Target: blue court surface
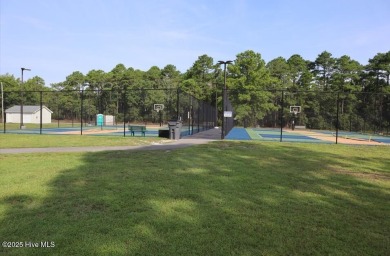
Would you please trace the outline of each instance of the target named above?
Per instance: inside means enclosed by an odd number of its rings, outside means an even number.
[[[39,128],[31,129],[6,129],[6,133],[21,134],[38,134],[41,132],[43,133],[41,134],[53,134],[60,133],[71,132],[80,131],[80,127],[78,128],[42,128],[42,132]]]
[[[81,135],[81,127],[61,127],[59,128],[42,128],[42,131],[38,128],[22,129],[6,129],[6,133],[13,134],[39,134],[64,135],[72,134],[73,135]],[[111,127],[103,127],[103,129],[99,126],[87,126],[82,128],[83,135],[102,136],[123,136],[124,132],[123,130],[123,126]],[[145,132],[145,136],[152,137],[158,137],[158,129],[149,129]],[[132,136],[130,131],[126,128],[125,132],[125,136]],[[139,132],[135,132],[136,138],[143,135]]]
[[[238,128],[234,127],[225,137],[225,139],[232,140],[251,140],[251,138],[245,128]]]
[[[47,128],[43,127],[41,130],[38,128],[31,128],[21,129],[13,127],[13,129],[9,127],[8,130],[6,127],[6,133],[13,134],[38,134],[65,135],[81,135],[81,126],[76,126],[74,127],[57,127]],[[83,135],[94,136],[120,136],[133,137],[127,126],[125,128],[125,133],[123,125],[113,126],[89,126],[87,125],[82,128]],[[145,137],[159,137],[159,130],[168,130],[168,127],[163,126],[161,127],[147,127],[147,130],[145,132]],[[199,132],[200,129],[196,127],[191,128],[188,126],[183,126],[181,130],[181,137],[191,135]],[[141,137],[144,135],[140,132],[135,131],[134,137]]]
[[[374,136],[375,137],[371,139],[374,141],[375,141],[383,143],[390,144],[390,138],[382,138],[384,137],[379,138]]]
[[[282,137],[283,140],[313,140],[315,141],[320,139],[318,139],[302,135],[289,135],[283,134]],[[263,138],[268,139],[273,139],[280,140],[280,133],[279,135],[275,134],[269,134],[259,133]]]
[[[306,142],[319,143],[334,144],[336,141],[336,135],[334,131],[314,130],[305,130],[305,133],[296,131],[287,130],[283,130],[282,135],[280,129],[281,128],[250,128],[234,127],[224,139],[231,140],[255,140],[274,141],[297,142]],[[390,144],[390,137],[377,135],[360,134],[355,132],[339,131],[338,134],[339,138],[344,138],[355,142],[358,141],[368,141],[377,142],[385,144]],[[347,144],[349,142],[344,142]]]
[[[276,141],[280,141],[280,129],[274,129],[270,128],[266,129],[256,128],[253,129],[249,128],[244,128],[234,127],[225,138],[229,140],[257,140]],[[321,140],[307,136],[299,134],[289,133],[282,133],[282,141],[286,141],[309,142],[322,142]]]

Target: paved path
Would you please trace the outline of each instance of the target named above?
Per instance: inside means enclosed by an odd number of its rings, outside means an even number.
[[[37,153],[60,152],[97,152],[101,151],[124,150],[138,150],[136,151],[145,150],[170,150],[180,148],[188,147],[194,145],[201,144],[205,144],[212,141],[220,140],[221,136],[221,129],[209,129],[211,130],[204,131],[191,136],[186,136],[179,140],[174,141],[165,143],[137,146],[105,146],[83,147],[61,147],[39,148],[10,148],[0,149],[0,154],[8,154],[31,153]]]

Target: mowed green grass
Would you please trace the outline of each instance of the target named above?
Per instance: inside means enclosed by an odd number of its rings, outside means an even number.
[[[41,148],[50,147],[71,147],[94,146],[128,146],[145,145],[150,144],[154,142],[161,142],[166,139],[161,138],[157,137],[143,137],[139,136],[133,137],[129,136],[125,137],[119,136],[110,136],[66,135],[48,135],[26,134],[0,134],[0,148],[28,148],[43,147]]]
[[[121,151],[85,153],[61,153],[10,155],[0,155],[0,236],[2,241],[27,242],[54,241],[55,248],[0,248],[0,254],[11,255],[387,255],[390,250],[390,147],[379,147],[263,142],[216,142],[210,144],[170,151]]]

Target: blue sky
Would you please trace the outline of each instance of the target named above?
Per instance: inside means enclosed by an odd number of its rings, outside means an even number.
[[[101,69],[108,72],[121,62],[125,66],[146,71],[153,66],[163,67],[173,63],[182,73],[190,68],[200,55],[206,54],[216,60],[234,60],[236,55],[247,50],[258,52],[266,62],[281,56],[287,59],[294,54],[300,54],[303,58],[314,61],[318,54],[326,50],[336,57],[347,55],[363,64],[380,52],[390,51],[390,0],[329,0],[325,1],[309,0],[274,0],[270,1],[256,0],[118,0],[0,0],[0,74],[8,73],[20,77],[20,67],[32,68],[31,72],[25,72],[26,79],[36,76],[42,77],[47,84],[64,81],[72,72],[79,71],[85,74],[92,69]]]

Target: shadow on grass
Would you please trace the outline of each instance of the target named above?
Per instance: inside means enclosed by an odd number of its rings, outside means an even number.
[[[80,167],[63,170],[48,186],[52,193],[43,202],[34,204],[34,197],[26,195],[12,196],[1,202],[8,208],[6,216],[0,223],[0,237],[7,241],[55,241],[55,248],[0,248],[0,252],[6,255],[237,255],[310,255],[316,254],[383,255],[390,251],[389,190],[389,179],[390,159],[385,157],[363,157],[358,154],[342,156],[335,145],[307,145],[242,142],[221,142],[177,150],[149,151],[136,152],[124,151],[85,153]]]

